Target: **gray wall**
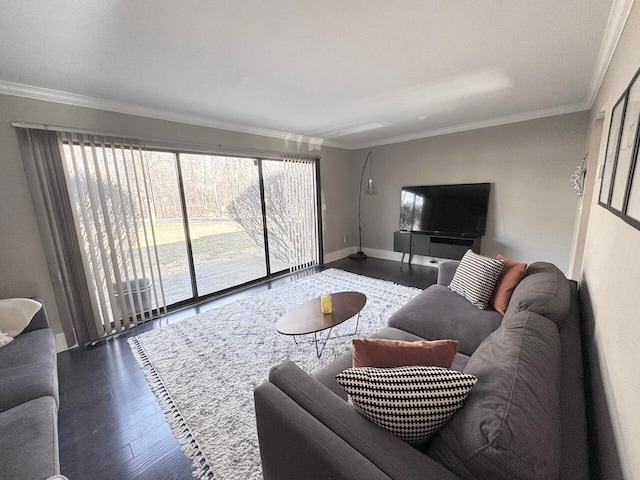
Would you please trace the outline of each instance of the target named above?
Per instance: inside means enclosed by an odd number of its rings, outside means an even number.
[[[640,362],[638,343],[640,336],[640,319],[638,295],[640,288],[640,232],[597,204],[601,180],[597,179],[589,186],[592,190],[589,201],[582,209],[583,214],[588,214],[582,267],[575,265],[580,281],[580,293],[587,336],[588,366],[591,403],[591,440],[596,449],[592,457],[596,478],[640,478],[640,416],[637,411],[640,397],[640,382],[635,368]],[[599,155],[589,155],[589,169],[596,171],[603,162],[612,108],[640,66],[640,3],[636,2],[632,8],[625,27],[591,111],[591,123],[594,134],[598,132],[597,117],[605,113]],[[585,230],[585,221],[578,221],[578,240]]]
[[[374,178],[378,192],[377,196],[362,196],[363,247],[388,251],[393,250],[393,232],[398,229],[400,193],[402,185],[412,185],[487,182],[492,183],[486,235],[482,239],[482,253],[491,257],[499,253],[524,262],[543,260],[554,263],[564,271],[568,271],[577,197],[569,181],[569,177],[583,156],[589,116],[587,111],[388,145],[373,148]],[[357,244],[357,191],[361,170],[368,148],[352,152],[352,177],[355,224],[353,234]]]
[[[56,332],[61,333],[62,329],[25,175],[15,132],[9,124],[12,120],[132,135],[142,138],[158,138],[175,142],[257,148],[281,152],[295,152],[321,156],[321,179],[324,225],[324,252],[332,252],[345,248],[342,237],[352,231],[352,209],[345,207],[351,203],[350,186],[350,151],[327,147],[314,147],[310,149],[308,145],[279,139],[177,123],[143,117],[65,105],[24,98],[0,95],[0,164],[2,168],[0,178],[0,298],[20,296],[38,296],[43,298]]]

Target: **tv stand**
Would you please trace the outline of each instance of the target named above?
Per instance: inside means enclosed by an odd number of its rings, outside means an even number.
[[[409,259],[408,264],[411,264],[413,255],[418,255],[459,260],[463,257],[464,253],[469,249],[479,254],[481,237],[470,234],[463,234],[459,236],[446,235],[442,234],[433,234],[404,231],[396,231],[394,234],[394,251],[402,253],[401,268],[404,261],[405,255],[409,253]]]

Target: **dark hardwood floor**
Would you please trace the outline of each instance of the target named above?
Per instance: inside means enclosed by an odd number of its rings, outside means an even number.
[[[191,479],[191,461],[185,457],[170,429],[159,406],[129,348],[125,338],[171,324],[221,304],[293,281],[316,271],[307,271],[278,278],[213,300],[201,305],[187,308],[135,328],[108,341],[103,345],[90,349],[77,348],[58,354],[58,370],[60,385],[59,440],[61,472],[71,480],[130,479]],[[327,264],[323,268],[337,268],[368,276],[387,280],[404,285],[424,288],[436,282],[437,268],[413,265],[400,267],[399,262],[370,258],[361,262],[343,259]]]
[[[415,287],[424,289],[437,282],[437,263],[432,266],[410,265],[404,264],[400,269],[400,263],[395,261],[385,260],[370,257],[362,261],[355,261],[345,258],[326,264],[325,268],[337,268],[351,272],[371,277],[390,281],[402,285]]]

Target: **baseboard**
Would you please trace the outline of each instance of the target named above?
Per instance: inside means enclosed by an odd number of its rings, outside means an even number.
[[[324,263],[329,263],[346,257],[356,251],[356,247],[352,246],[341,250],[324,254]]]
[[[402,258],[402,253],[398,252],[379,249],[367,248],[366,247],[362,249],[365,254],[371,257],[376,258],[400,262]],[[436,257],[427,257],[418,255],[414,255],[411,260],[411,264],[427,266],[437,267],[440,262],[448,260]],[[356,252],[357,248],[355,247],[350,247],[334,252],[328,253],[324,255],[324,262],[327,263],[335,261],[346,257],[351,254]],[[408,262],[409,256],[405,254],[405,262]]]
[[[56,351],[58,353],[68,350],[71,348],[75,347],[77,345],[72,345],[74,346],[70,347],[67,345],[66,338],[64,333],[56,333],[55,335]]]
[[[398,252],[379,249],[363,248],[364,253],[371,257],[376,258],[401,262],[402,257],[402,253]],[[438,264],[442,261],[448,260],[435,257],[427,257],[418,255],[414,255],[411,259],[411,263],[417,265],[429,266],[437,268]],[[405,262],[408,262],[409,256],[405,254]]]

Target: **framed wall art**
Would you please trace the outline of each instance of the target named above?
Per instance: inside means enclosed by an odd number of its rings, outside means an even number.
[[[636,228],[640,229],[640,167],[638,159],[638,151],[640,147],[640,130],[638,125],[640,121],[640,69],[631,84],[629,89],[627,110],[630,118],[625,124],[629,124],[631,130],[629,139],[625,139],[623,134],[621,146],[634,144],[628,148],[633,151],[630,155],[629,166],[628,181],[626,185],[623,218],[627,222]]]
[[[627,91],[627,97],[622,128],[618,150],[612,175],[612,182],[609,209],[617,215],[621,216],[628,191],[630,177],[630,172],[634,156],[638,132],[638,121],[640,113],[640,80],[637,73]]]
[[[608,208],[611,194],[611,187],[614,169],[619,146],[626,99],[626,92],[617,102],[612,111],[610,126],[605,157],[604,167],[598,202],[601,206]]]

